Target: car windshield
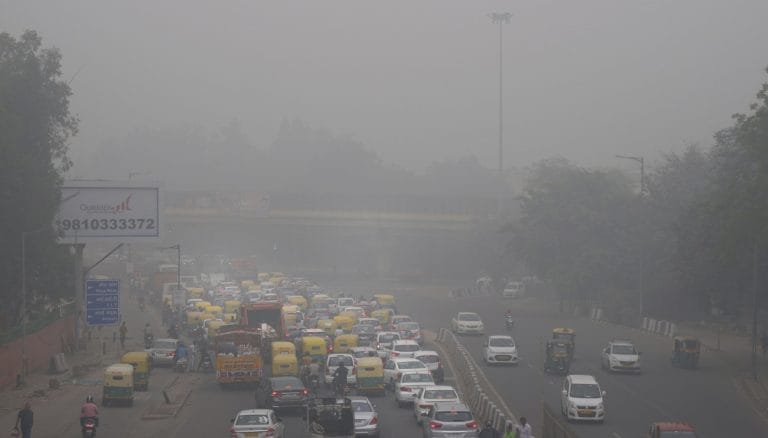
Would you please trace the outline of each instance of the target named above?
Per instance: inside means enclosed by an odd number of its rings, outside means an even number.
[[[600,389],[597,385],[593,384],[571,384],[570,396],[576,398],[597,398],[601,397]]]
[[[436,412],[434,416],[435,420],[443,422],[468,422],[472,420],[472,414],[467,411],[440,411]]]
[[[403,322],[399,324],[398,323],[398,328],[402,330],[419,330],[420,328],[418,323],[414,322]]]
[[[633,345],[614,345],[612,349],[612,354],[632,355],[636,354],[636,351]]]
[[[336,367],[343,363],[347,367],[351,367],[353,364],[353,358],[350,356],[331,356],[328,361],[328,366]]]
[[[425,391],[423,398],[426,399],[454,399],[458,398],[458,397],[455,391],[450,389],[446,389],[442,390],[429,390]]]
[[[696,438],[695,433],[690,431],[661,431],[659,437],[662,438]]]
[[[171,341],[156,341],[152,343],[152,348],[157,349],[176,349],[176,343]]]
[[[355,326],[355,331],[358,333],[362,333],[367,334],[376,332],[375,327],[374,327],[370,325],[358,325],[360,326]]]
[[[458,315],[458,319],[462,321],[480,321],[480,319],[478,315],[473,313],[467,313],[465,314],[460,314]]]
[[[398,363],[398,368],[403,370],[410,369],[419,369],[424,368],[424,364],[420,361],[415,360],[413,361],[406,361]]]
[[[396,339],[399,339],[399,335],[393,334],[383,334],[379,336],[379,342],[384,342],[386,343],[391,342]]]
[[[420,347],[419,346],[418,344],[404,344],[400,345],[396,345],[394,348],[395,351],[405,352],[409,352],[418,351]]]
[[[492,347],[513,347],[515,346],[514,341],[510,338],[491,338],[488,344]]]
[[[239,415],[235,421],[235,425],[253,426],[258,425],[269,425],[269,420],[268,416],[264,415]]]
[[[354,400],[351,402],[355,412],[373,412],[373,410],[370,404],[364,401],[360,401]]]
[[[303,385],[301,381],[297,378],[293,377],[282,377],[278,378],[272,378],[272,388],[277,390],[296,389],[302,389]]]
[[[433,382],[431,374],[423,373],[413,373],[411,374],[404,374],[402,380],[404,382],[412,383],[425,382]]]
[[[418,357],[418,360],[426,364],[429,363],[439,363],[439,356],[435,355],[422,355]]]

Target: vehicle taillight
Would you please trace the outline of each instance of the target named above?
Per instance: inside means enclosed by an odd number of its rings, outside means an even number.
[[[396,351],[393,351],[389,354],[393,357],[398,357],[400,353]]]
[[[173,352],[169,352],[168,355],[170,357],[175,357],[175,354],[177,353]]]
[[[382,347],[380,343],[377,343],[377,350],[383,349],[382,348]]]
[[[271,393],[271,397],[278,397],[280,396],[280,392],[278,391],[273,390]]]
[[[307,389],[303,389],[302,392],[303,395],[306,396],[308,395],[308,391]]]
[[[442,427],[442,424],[438,422],[434,421],[430,421],[429,426],[432,429],[437,429]]]
[[[400,390],[402,391],[400,392],[411,392],[411,388],[406,386],[401,386]]]
[[[370,420],[369,425],[374,425],[378,423],[378,418],[375,416]]]
[[[432,406],[428,404],[421,404],[420,403],[419,408],[424,409],[428,409]]]
[[[465,426],[470,429],[477,429],[479,425],[478,425],[477,421],[473,421],[466,423]]]
[[[231,427],[230,430],[230,437],[233,438],[237,438],[237,434],[234,427]]]
[[[275,429],[271,427],[265,431],[265,437],[269,438],[274,436]]]

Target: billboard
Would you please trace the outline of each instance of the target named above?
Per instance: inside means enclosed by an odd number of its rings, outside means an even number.
[[[161,225],[160,206],[160,191],[158,187],[138,184],[98,181],[71,181],[65,183],[61,190],[62,198],[54,224],[61,236],[59,242],[67,244],[106,241],[134,243],[141,242],[150,242],[160,240]]]

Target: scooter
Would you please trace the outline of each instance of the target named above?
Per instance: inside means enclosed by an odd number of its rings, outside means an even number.
[[[96,422],[94,418],[85,418],[82,428],[82,434],[83,438],[91,438],[95,437],[96,433]]]
[[[213,370],[213,365],[211,361],[210,356],[206,353],[207,354],[203,354],[201,360],[200,367],[202,371],[207,373]]]
[[[512,330],[514,327],[515,322],[512,316],[510,315],[506,315],[505,317],[505,321],[506,329],[508,330]]]

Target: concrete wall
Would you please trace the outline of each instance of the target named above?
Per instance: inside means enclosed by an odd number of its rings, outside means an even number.
[[[27,360],[28,372],[33,373],[47,370],[52,356],[63,351],[62,339],[68,345],[73,345],[75,317],[71,315],[54,322],[40,330],[16,341],[0,346],[0,390],[16,384],[16,376],[22,372],[22,349],[24,350]]]

